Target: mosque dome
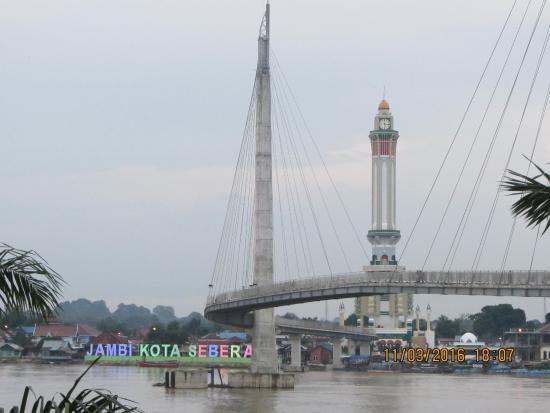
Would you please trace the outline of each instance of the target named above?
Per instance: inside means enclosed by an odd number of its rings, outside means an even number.
[[[462,344],[475,343],[477,342],[477,337],[472,333],[467,332],[461,336],[460,341]]]
[[[384,98],[379,104],[378,110],[389,110],[389,104]]]

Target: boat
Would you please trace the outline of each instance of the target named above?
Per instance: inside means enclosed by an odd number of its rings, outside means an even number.
[[[138,364],[139,367],[144,368],[175,368],[179,367],[177,362],[152,362],[140,361]]]

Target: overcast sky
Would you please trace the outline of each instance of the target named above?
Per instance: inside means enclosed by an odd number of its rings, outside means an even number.
[[[1,179],[0,240],[15,246],[37,250],[68,280],[64,298],[105,299],[113,309],[119,302],[173,305],[179,315],[203,310],[255,73],[257,31],[265,5],[263,1],[179,1],[0,1],[0,175]],[[370,150],[368,136],[384,86],[400,135],[398,146],[398,225],[402,232],[401,250],[508,12],[514,0],[337,1],[276,0],[272,3],[272,45],[357,227],[364,237],[370,225]],[[421,267],[444,207],[527,2],[519,0],[508,27],[442,175],[439,184],[401,263],[411,270]],[[516,130],[550,18],[550,10],[544,11],[501,129],[455,268],[469,269]],[[426,268],[440,268],[503,107],[542,0],[532,3],[465,176]],[[550,76],[548,57],[543,62],[510,165],[524,172],[528,163],[520,156],[530,153]],[[476,313],[485,303],[510,302],[527,310],[528,318],[543,318],[543,300],[418,296],[421,306],[431,303],[435,314]],[[511,223],[509,197],[501,197],[480,267],[499,269]],[[520,219],[506,267],[528,270],[535,234]],[[550,234],[539,241],[533,268],[549,269]],[[549,125],[544,123],[535,160],[542,164],[550,161]],[[299,314],[323,315],[322,303],[292,307]],[[363,255],[351,258],[355,270],[366,264]],[[337,303],[330,302],[330,315],[336,317]]]

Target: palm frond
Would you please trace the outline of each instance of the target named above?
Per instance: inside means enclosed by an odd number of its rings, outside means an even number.
[[[45,260],[34,251],[26,251],[17,249],[6,244],[0,242],[0,315],[9,311],[24,312],[47,319],[55,310],[58,305],[61,294],[61,288],[64,282],[61,276],[51,268]]]
[[[511,195],[519,195],[520,197],[512,206],[512,213],[516,216],[520,216],[526,219],[528,228],[543,225],[542,235],[550,228],[550,174],[546,172],[539,166],[532,162],[540,174],[530,177],[512,170],[508,170],[508,174],[502,184],[502,188]]]

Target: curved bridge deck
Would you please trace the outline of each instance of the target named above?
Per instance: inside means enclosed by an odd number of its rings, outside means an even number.
[[[232,291],[209,297],[205,310],[205,317],[221,323],[248,326],[252,325],[251,311],[262,309],[301,303],[363,296],[402,293],[423,294],[462,295],[510,296],[521,297],[550,297],[550,271],[479,271],[474,273],[470,271],[453,271],[449,272],[431,271],[427,272],[417,271],[370,271],[364,272],[300,279]]]

